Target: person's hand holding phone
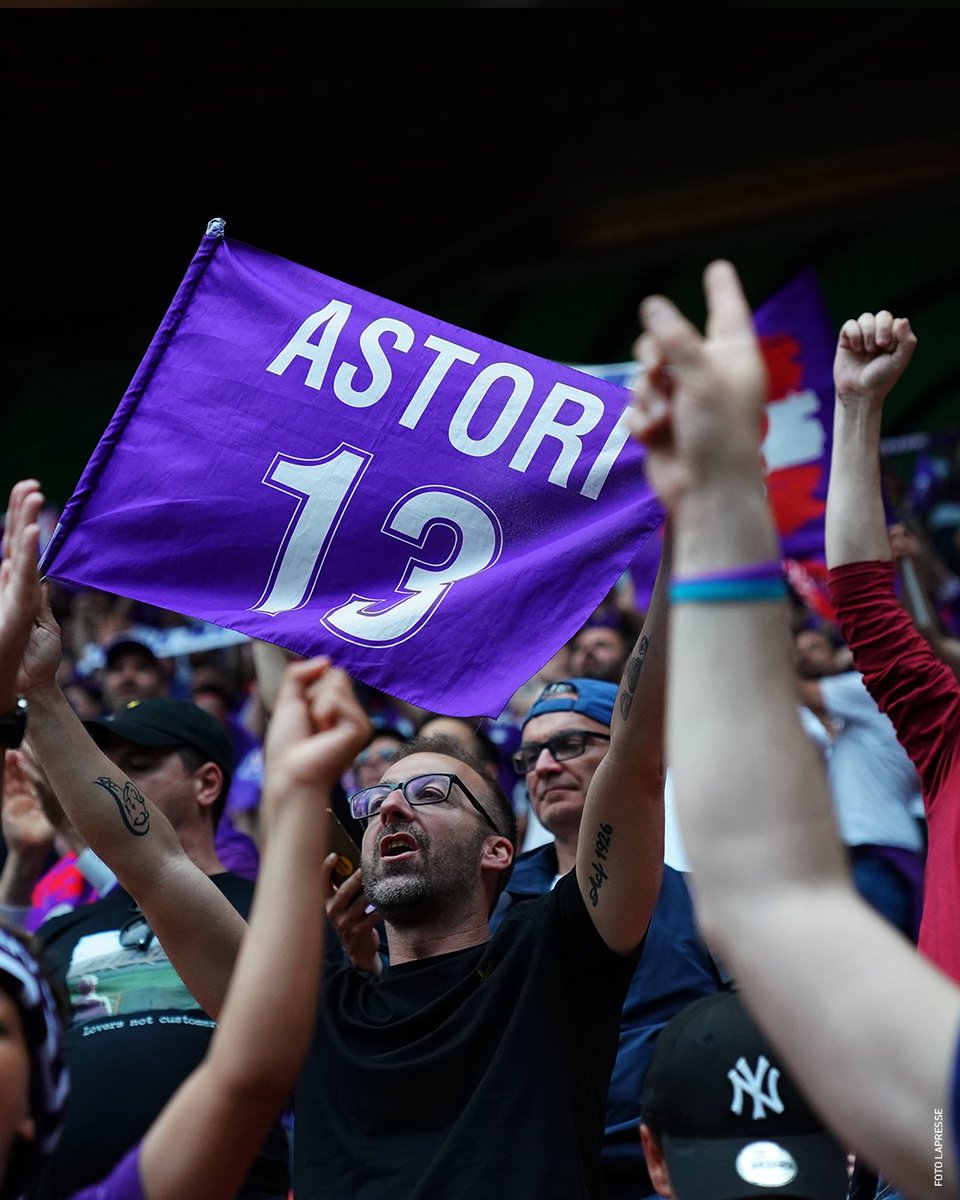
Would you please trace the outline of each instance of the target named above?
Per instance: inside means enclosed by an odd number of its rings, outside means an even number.
[[[376,927],[379,921],[379,914],[369,903],[362,889],[362,873],[359,867],[360,851],[342,824],[331,810],[329,814],[331,845],[331,852],[324,861],[322,868],[327,895],[326,906],[327,915],[345,953],[355,968],[379,975],[381,969],[380,940]]]

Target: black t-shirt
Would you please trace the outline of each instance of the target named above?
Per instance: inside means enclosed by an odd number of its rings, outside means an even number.
[[[600,1196],[600,1159],[607,1087],[617,1050],[620,1010],[640,953],[623,957],[608,951],[586,910],[573,874],[545,896],[514,908],[487,944],[389,968],[377,979],[347,967],[327,981],[313,1046],[295,1094],[294,1187],[297,1200],[576,1200]]]
[[[45,962],[52,975],[69,990],[74,1019],[65,1039],[71,1086],[63,1134],[38,1194],[42,1200],[58,1200],[103,1178],[126,1152],[140,1140],[179,1085],[205,1056],[215,1025],[183,985],[128,892],[116,886],[105,898],[43,923],[37,932],[46,945]],[[289,1151],[285,1133],[278,1122],[270,1133],[240,1195],[284,1197],[289,1187]],[[211,878],[242,916],[248,915],[255,885],[226,871]]]

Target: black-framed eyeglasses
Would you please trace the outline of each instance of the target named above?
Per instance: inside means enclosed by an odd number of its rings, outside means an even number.
[[[384,801],[392,792],[399,790],[411,806],[422,806],[439,803],[448,800],[453,783],[457,785],[472,805],[496,833],[501,833],[484,807],[455,774],[433,773],[413,777],[403,782],[377,784],[357,791],[348,798],[352,817],[366,822],[378,813]]]
[[[135,949],[147,951],[155,938],[155,934],[140,909],[136,908],[133,915],[120,929],[118,935],[120,946],[126,949]]]
[[[587,738],[610,741],[610,736],[598,732],[582,730],[574,730],[561,732],[542,742],[523,743],[510,760],[517,775],[524,775],[533,770],[543,750],[547,750],[557,763],[573,759],[585,753]]]

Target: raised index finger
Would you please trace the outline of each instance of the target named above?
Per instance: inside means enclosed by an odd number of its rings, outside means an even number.
[[[728,338],[754,335],[753,318],[736,271],[732,264],[724,260],[718,260],[709,264],[704,273],[704,288],[707,307],[707,335],[711,338]]]

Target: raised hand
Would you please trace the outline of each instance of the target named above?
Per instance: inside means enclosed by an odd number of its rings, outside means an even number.
[[[1,816],[3,837],[9,851],[15,850],[25,854],[38,849],[45,853],[50,851],[55,836],[55,829],[46,816],[37,789],[26,771],[22,753],[14,750],[6,752],[3,770],[3,794]]]
[[[325,890],[327,915],[345,953],[356,968],[377,974],[381,971],[380,940],[376,927],[380,919],[379,912],[370,905],[362,889],[362,872],[359,868],[336,888],[333,884],[333,870],[337,856],[332,855],[323,863],[322,874]]]
[[[834,381],[838,400],[845,403],[858,401],[874,405],[880,405],[906,369],[918,342],[906,317],[895,318],[887,309],[875,313],[863,313],[859,318],[847,320],[841,328],[834,363]]]
[[[11,491],[5,523],[0,571],[0,712],[7,712],[12,708],[17,692],[17,673],[40,603],[40,588],[37,571],[39,528],[37,521],[44,502],[38,481],[30,479],[17,482]]]
[[[766,373],[750,314],[737,274],[731,264],[719,260],[709,265],[704,277],[708,316],[704,337],[669,300],[655,295],[642,302],[640,313],[644,331],[634,350],[644,370],[635,388],[630,424],[632,434],[647,445],[647,475],[667,508],[675,508],[694,485],[735,476],[759,478],[761,414],[766,395]]]
[[[46,587],[41,585],[39,603],[35,611],[33,623],[23,652],[20,671],[17,680],[17,687],[20,693],[29,696],[32,691],[45,685],[54,685],[62,656],[62,646],[61,631],[52,611]]]
[[[888,533],[891,553],[894,558],[922,558],[924,550],[918,538],[902,524],[896,523],[888,526]]]
[[[265,740],[265,802],[268,793],[280,799],[284,788],[305,788],[329,793],[373,733],[370,722],[355,696],[349,676],[331,666],[329,659],[318,658],[292,664],[286,668]]]
[[[55,841],[55,830],[44,813],[37,791],[24,769],[23,755],[18,750],[7,750],[3,756],[3,790],[0,826],[7,852],[0,876],[0,902],[7,909],[27,910],[31,907],[33,890],[47,863]],[[8,919],[17,920],[8,910]]]

